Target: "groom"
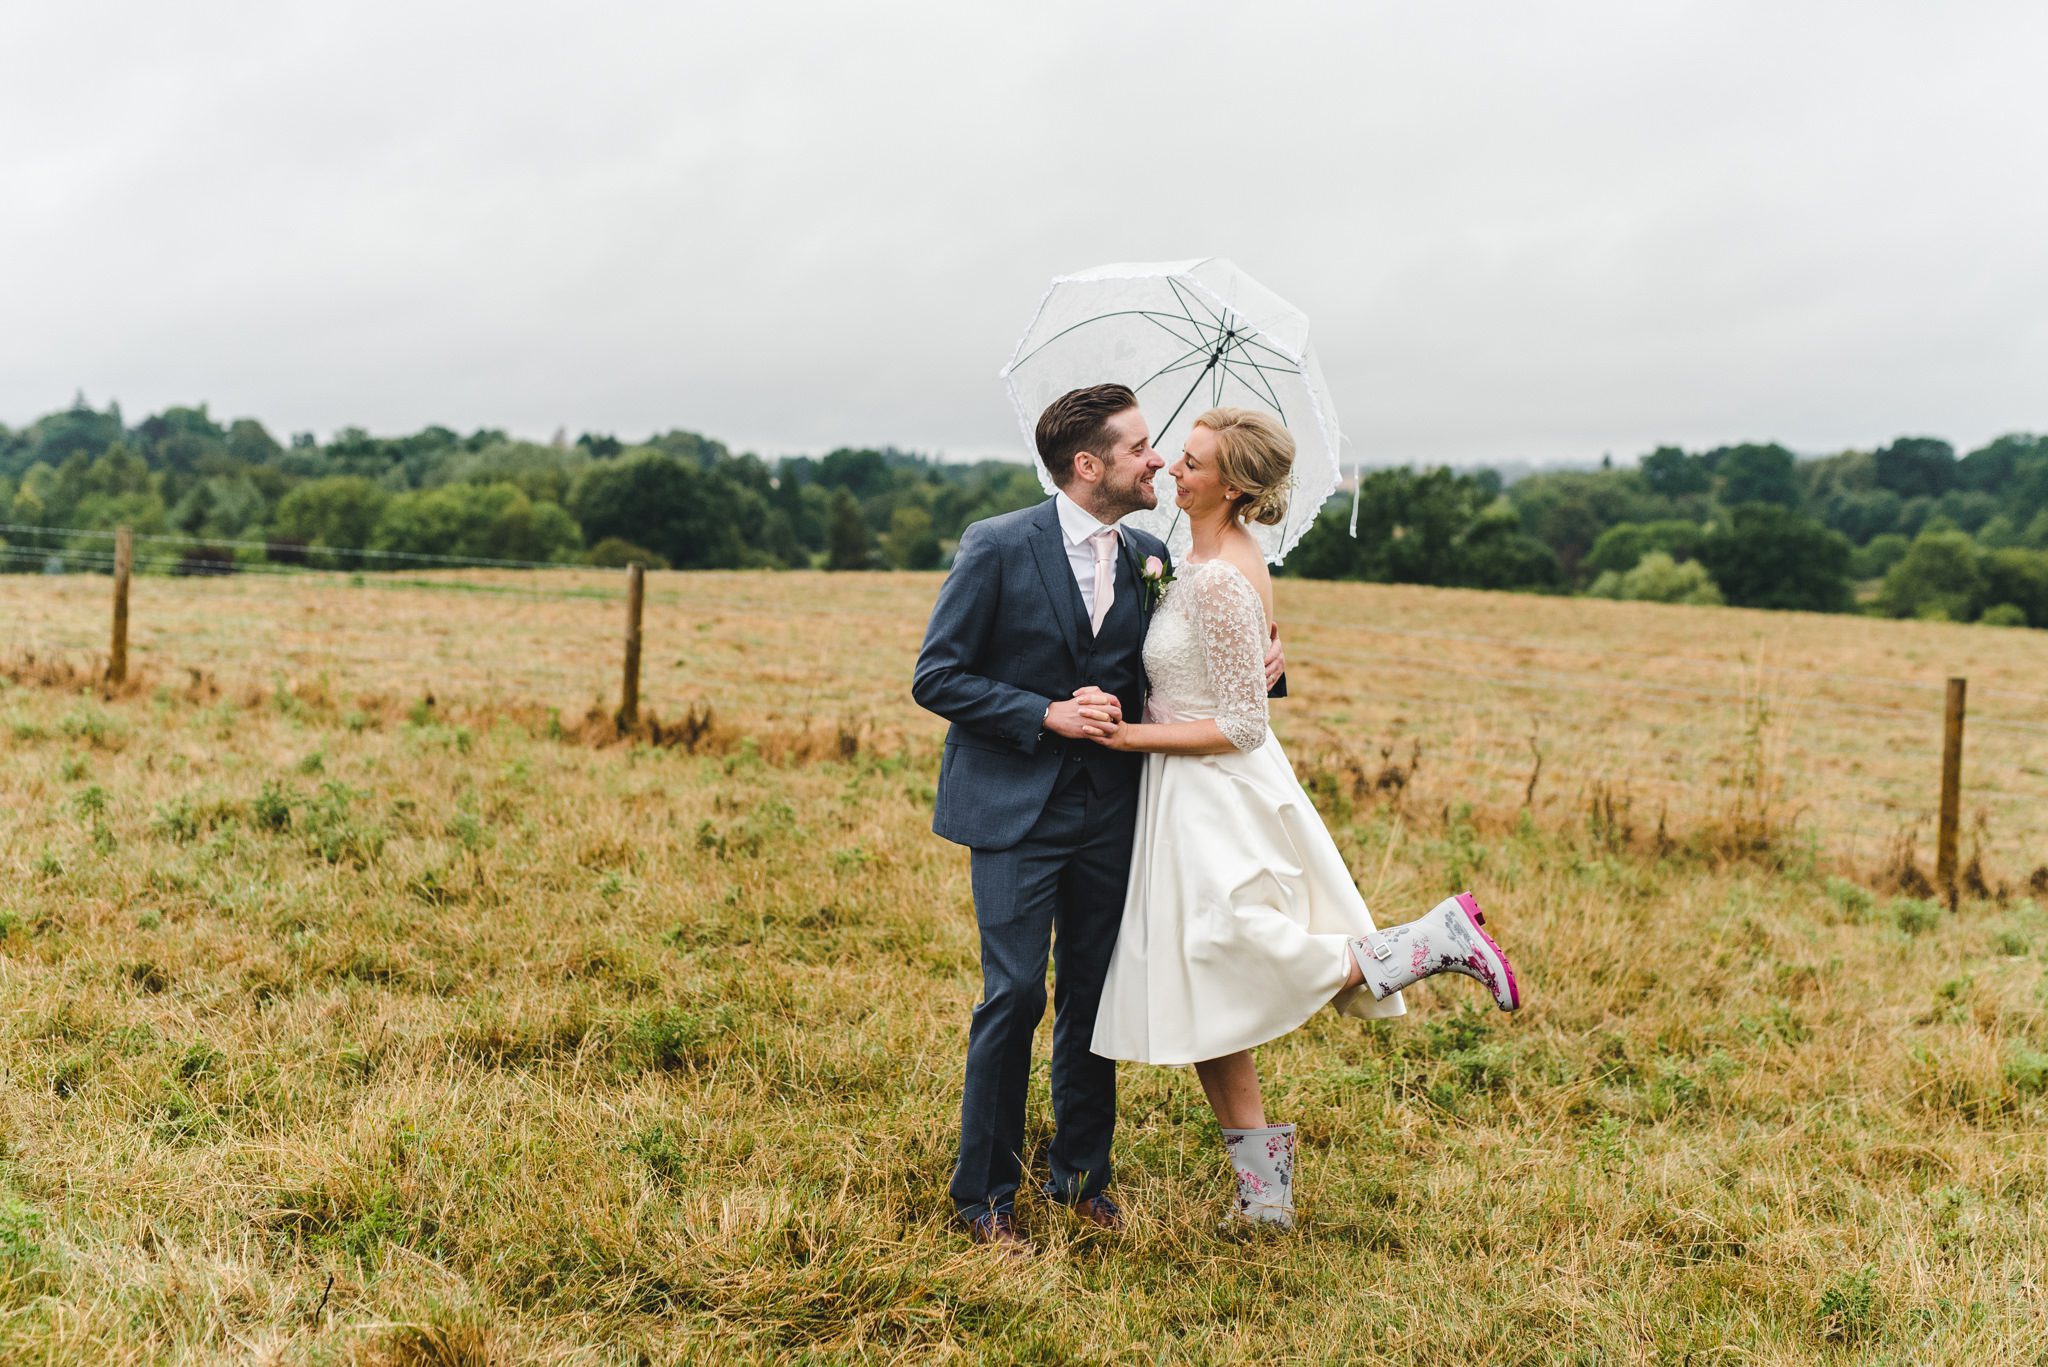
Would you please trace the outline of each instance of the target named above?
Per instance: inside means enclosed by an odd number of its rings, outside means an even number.
[[[1115,1104],[1114,1064],[1090,1051],[1099,998],[1122,915],[1143,757],[1096,746],[1087,728],[1142,714],[1145,694],[1142,647],[1153,604],[1140,570],[1147,556],[1169,563],[1165,545],[1149,533],[1116,525],[1126,514],[1157,506],[1153,478],[1163,466],[1131,389],[1101,385],[1066,393],[1042,413],[1035,432],[1038,453],[1059,492],[1041,504],[972,524],[964,533],[930,619],[912,682],[916,702],[948,720],[933,826],[935,834],[968,847],[984,983],[969,1032],[959,1155],[949,1194],[976,1241],[1028,1252],[1012,1212],[1021,1177],[1025,1106],[1035,1028],[1044,1013],[1048,948],[1055,972],[1051,1097],[1055,1122],[1045,1193],[1097,1227],[1120,1228],[1122,1215],[1107,1193]],[[1268,657],[1268,681],[1277,677],[1282,657],[1276,641]]]

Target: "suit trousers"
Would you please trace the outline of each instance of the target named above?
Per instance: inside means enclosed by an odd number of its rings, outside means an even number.
[[[963,1093],[960,1150],[949,1192],[962,1218],[1011,1209],[1022,1176],[1025,1111],[1035,1029],[1045,1010],[1048,949],[1056,977],[1050,1087],[1055,1133],[1049,1148],[1050,1194],[1069,1203],[1095,1195],[1110,1181],[1110,1151],[1115,1119],[1115,1063],[1090,1051],[1099,1001],[1121,920],[1131,860],[1138,791],[1136,779],[1101,784],[1069,757],[1039,818],[1022,842],[1002,850],[972,850],[971,876],[985,985],[971,1023]]]

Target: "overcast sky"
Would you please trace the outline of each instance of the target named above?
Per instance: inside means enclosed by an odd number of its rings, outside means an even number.
[[[1351,451],[1369,462],[1631,459],[1653,446],[1772,438],[1813,453],[1926,432],[1969,447],[2003,431],[2048,429],[2048,7],[2037,3],[1434,3],[752,4],[142,4],[7,5],[0,18],[0,421],[18,426],[84,392],[135,417],[172,403],[209,402],[216,417],[257,416],[275,431],[501,426],[523,435],[693,428],[768,456],[882,442],[961,457],[1025,453],[996,376],[1051,276],[1105,262],[1224,255],[1307,312]]]

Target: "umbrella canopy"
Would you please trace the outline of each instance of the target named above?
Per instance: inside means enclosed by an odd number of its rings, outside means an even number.
[[[1042,409],[1069,390],[1105,383],[1122,383],[1132,388],[1151,427],[1154,446],[1171,460],[1180,450],[1195,417],[1212,406],[1253,407],[1271,413],[1289,429],[1298,447],[1287,517],[1274,526],[1249,526],[1269,561],[1278,564],[1302,536],[1339,482],[1339,429],[1309,338],[1307,317],[1223,259],[1212,258],[1175,262],[1106,265],[1054,280],[1002,375],[1029,447]],[[1161,473],[1159,507],[1132,514],[1125,521],[1161,536],[1177,556],[1186,552],[1190,534],[1172,501],[1171,479]],[[1053,487],[1042,464],[1038,475],[1049,494]]]

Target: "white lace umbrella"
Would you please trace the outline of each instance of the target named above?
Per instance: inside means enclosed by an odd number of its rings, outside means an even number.
[[[1039,415],[1052,400],[1073,389],[1117,381],[1132,387],[1151,426],[1154,446],[1171,461],[1179,453],[1195,416],[1219,404],[1272,412],[1290,431],[1298,447],[1289,510],[1280,524],[1249,527],[1275,565],[1295,546],[1339,482],[1339,428],[1314,354],[1306,316],[1221,258],[1174,262],[1107,265],[1054,279],[1002,376],[1030,450]],[[1189,532],[1172,501],[1171,479],[1158,476],[1159,506],[1124,519],[1163,538],[1177,557],[1187,551]],[[1053,487],[1042,463],[1037,472],[1049,494]]]

